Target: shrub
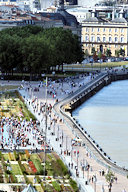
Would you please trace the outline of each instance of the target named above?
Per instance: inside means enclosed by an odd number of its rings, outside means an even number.
[[[60,166],[63,173],[63,175],[64,175],[68,174],[68,170],[66,166],[64,164],[61,159],[57,159],[57,162]]]
[[[18,161],[19,160],[19,156],[16,152],[16,151],[13,152],[15,160]]]
[[[43,167],[38,159],[33,159],[33,162],[37,170],[38,174],[43,174],[44,173],[43,168]]]
[[[55,181],[53,181],[52,184],[54,188],[57,192],[60,192],[61,190],[61,188],[59,184]]]
[[[25,150],[26,158],[27,160],[30,159],[30,155],[28,150]]]
[[[71,185],[74,191],[74,192],[78,192],[79,190],[76,182],[70,178],[69,182],[70,180],[70,185]]]
[[[0,150],[0,161],[2,158],[2,152]]]

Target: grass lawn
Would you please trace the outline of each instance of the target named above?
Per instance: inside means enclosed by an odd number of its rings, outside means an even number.
[[[35,186],[35,189],[39,192],[44,192],[44,191],[41,186]]]
[[[34,177],[27,177],[28,181],[31,183],[33,183],[34,178],[33,180]]]
[[[102,62],[101,64],[99,63],[93,63],[93,68],[101,68],[99,67],[104,68],[108,67],[108,68],[112,67],[116,67],[126,65],[128,64],[128,61],[124,61],[122,62]],[[92,68],[92,64],[90,63],[88,64],[76,64],[72,65],[74,64],[70,65],[70,64],[64,66],[64,69],[66,66],[66,68],[70,67],[68,68],[74,68],[72,67],[85,69],[88,68]]]
[[[12,89],[16,89],[20,86],[12,85],[7,85],[1,86],[0,84],[0,91],[10,90]]]
[[[9,158],[7,153],[6,153],[2,155],[4,156],[3,157],[6,162]]]
[[[33,160],[37,159],[41,162],[42,162],[38,155],[39,154],[31,154],[30,159]]]
[[[20,168],[18,164],[11,164],[12,172],[14,175],[22,175],[21,169]]]

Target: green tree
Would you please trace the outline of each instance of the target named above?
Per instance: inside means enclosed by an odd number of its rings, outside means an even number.
[[[111,57],[111,53],[112,54],[110,49],[107,49],[106,51],[106,55],[107,57]]]
[[[98,54],[98,58],[101,59],[102,58],[102,54],[101,50]]]
[[[85,51],[85,57],[88,57],[89,55],[87,48]]]
[[[118,57],[120,56],[120,50],[115,50],[115,54],[117,58]]]
[[[95,48],[96,47],[92,47],[91,52],[93,56],[96,52],[95,49]]]
[[[109,169],[107,175],[106,173],[105,178],[108,183],[109,192],[111,192],[112,185],[114,181],[114,176],[115,176],[113,172]]]
[[[119,51],[121,56],[123,56],[124,58],[125,54],[125,50],[121,48]]]

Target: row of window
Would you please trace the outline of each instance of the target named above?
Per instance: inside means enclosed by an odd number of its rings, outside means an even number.
[[[116,37],[115,36],[113,40],[111,36],[107,38],[105,36],[101,38],[100,36],[94,37],[96,36],[91,36],[90,41],[93,42],[110,42],[111,44],[112,41],[116,43],[120,42],[123,43],[124,43],[124,37],[119,37],[121,38]],[[85,41],[88,42],[89,42],[89,36],[85,36]]]
[[[89,44],[85,44],[85,47],[90,47],[88,48],[93,47],[94,47],[94,44],[90,44],[89,46]],[[111,45],[107,45],[106,49],[107,48],[111,48],[112,46]],[[114,45],[115,48],[119,48],[119,46],[118,45]],[[124,49],[123,45],[122,47],[121,45],[120,48]]]
[[[100,32],[107,32],[107,29],[109,33],[110,31],[110,33],[114,30],[112,28],[86,28],[86,32],[89,32],[89,29],[90,29],[91,32],[97,32],[95,31]],[[119,29],[121,33],[124,33],[124,28],[118,29],[120,28],[116,28],[114,29],[115,33],[119,32]]]

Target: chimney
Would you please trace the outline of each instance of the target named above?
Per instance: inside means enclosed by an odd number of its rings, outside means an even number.
[[[64,0],[59,0],[59,5],[62,11],[63,9],[64,11]]]
[[[124,16],[124,10],[122,9],[119,13],[119,18],[123,18]]]

